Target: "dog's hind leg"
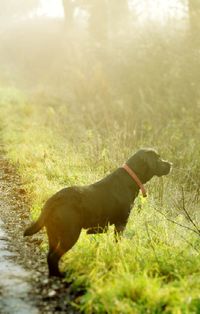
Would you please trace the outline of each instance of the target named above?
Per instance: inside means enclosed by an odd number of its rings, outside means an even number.
[[[58,251],[59,245],[59,241],[57,237],[52,236],[52,230],[48,230],[47,228],[47,232],[49,244],[49,250],[47,256],[47,260],[49,271],[49,276],[54,276],[61,277],[62,274],[60,272],[58,267],[58,263],[60,258],[59,249]]]
[[[59,253],[59,250],[54,250],[50,249],[47,256],[47,259],[49,271],[49,276],[63,277],[61,272],[59,271],[58,264],[59,260],[61,256]]]
[[[77,241],[79,237],[81,229],[76,229],[78,230],[73,230],[73,232],[72,233],[66,230],[64,235],[62,232],[62,237],[63,238],[59,239],[59,242],[54,240],[55,239],[51,239],[51,234],[49,237],[49,252],[47,258],[48,265],[49,271],[49,276],[64,277],[64,274],[59,271],[59,261],[62,256],[73,247],[73,246]]]
[[[125,229],[126,224],[115,224],[114,235],[115,233],[115,241],[118,242],[118,240],[122,237],[124,229]]]
[[[60,258],[72,248],[77,241],[79,237],[81,230],[81,228],[77,228],[76,230],[73,230],[73,233],[67,232],[66,231],[65,235],[60,241],[58,249],[59,255],[60,253]]]

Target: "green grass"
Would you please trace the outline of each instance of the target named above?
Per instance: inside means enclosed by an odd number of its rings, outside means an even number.
[[[87,236],[83,231],[78,242],[71,251],[64,256],[61,266],[68,274],[67,280],[73,279],[73,290],[83,292],[74,301],[74,305],[86,313],[156,313],[200,313],[200,236],[167,220],[157,210],[163,212],[170,218],[181,224],[193,227],[185,217],[182,208],[183,198],[182,191],[183,187],[185,205],[192,218],[198,222],[199,217],[198,204],[199,196],[198,192],[200,153],[200,131],[196,126],[196,109],[184,107],[184,119],[177,112],[177,107],[170,113],[171,119],[153,117],[153,113],[141,119],[141,125],[124,123],[130,120],[115,113],[122,107],[110,103],[103,106],[98,99],[95,107],[85,103],[87,110],[83,112],[80,107],[62,103],[54,105],[28,98],[21,91],[11,88],[0,88],[1,134],[7,156],[19,171],[32,206],[30,213],[31,219],[35,219],[46,199],[55,192],[65,186],[92,183],[122,164],[140,146],[154,146],[166,158],[174,163],[174,171],[162,181],[155,177],[148,186],[149,196],[146,200],[140,196],[135,203],[123,239],[115,244],[112,225],[107,235]],[[135,121],[140,119],[140,113],[136,113]],[[131,113],[134,108],[129,106],[128,109]],[[108,104],[110,109],[106,111]]]

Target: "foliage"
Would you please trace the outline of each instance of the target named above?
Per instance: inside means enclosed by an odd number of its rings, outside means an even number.
[[[35,219],[46,199],[62,187],[77,184],[89,184],[101,178],[123,163],[137,148],[148,146],[156,148],[163,157],[173,162],[173,172],[163,180],[155,178],[148,185],[149,198],[145,200],[140,196],[135,203],[124,237],[119,243],[115,243],[111,225],[107,235],[87,236],[83,231],[78,242],[71,251],[66,254],[61,265],[67,272],[66,280],[72,280],[77,297],[73,304],[86,313],[139,313],[178,313],[200,313],[200,238],[188,228],[195,228],[188,219],[184,208],[199,227],[199,223],[200,141],[199,115],[200,103],[199,38],[198,33],[199,23],[197,2],[188,1],[185,19],[176,18],[152,23],[148,21],[141,23],[127,11],[127,1],[99,1],[97,6],[95,1],[82,0],[76,1],[62,1],[66,5],[69,22],[64,25],[62,21],[55,20],[39,19],[28,21],[21,20],[16,28],[11,24],[1,33],[0,44],[0,115],[1,138],[8,157],[16,166],[21,176],[31,204],[31,219]],[[77,5],[89,12],[87,23],[72,21],[73,10]]]
[[[157,133],[157,128],[161,128],[163,121],[156,125],[148,119],[140,136],[127,129],[126,124],[122,124],[111,110],[103,121],[100,129],[96,123],[90,123],[91,115],[103,115],[104,107],[94,107],[81,117],[78,108],[73,108],[66,104],[58,104],[54,106],[28,100],[24,94],[15,89],[3,87],[0,91],[1,101],[1,133],[8,156],[13,163],[17,165],[32,204],[31,217],[35,218],[38,214],[43,203],[54,192],[66,185],[90,183],[100,178],[122,163],[136,149],[145,143],[159,148],[163,155],[175,164],[174,170],[163,182],[155,178],[148,186],[149,196],[146,201],[140,196],[134,206],[124,237],[119,243],[115,243],[111,226],[107,235],[88,236],[83,232],[78,242],[71,251],[66,254],[61,266],[68,274],[66,280],[73,280],[73,289],[78,293],[74,305],[86,313],[198,313],[200,305],[199,282],[200,259],[199,255],[200,243],[197,235],[165,219],[158,211],[162,211],[169,217],[181,224],[192,227],[189,221],[185,218],[181,209],[181,186],[184,186],[186,206],[191,215],[197,222],[199,217],[196,184],[198,178],[199,152],[197,148],[199,135],[193,122],[196,118],[194,108],[188,110],[184,121],[177,115],[174,107],[174,118],[166,124],[162,132]],[[185,142],[185,131],[188,137],[187,146]],[[166,138],[170,139],[170,143],[166,147]]]

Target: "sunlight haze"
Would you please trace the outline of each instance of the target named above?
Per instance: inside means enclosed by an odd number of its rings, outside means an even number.
[[[136,5],[140,21],[144,21],[149,18],[149,19],[157,21],[164,22],[167,18],[171,17],[182,18],[185,16],[185,11],[183,10],[184,4],[179,0],[153,0],[149,1],[145,0],[141,1],[140,0],[138,4],[135,0],[129,0],[129,4],[130,8],[134,7]],[[38,15],[45,15],[49,17],[64,17],[63,9],[61,0],[41,0],[40,7],[37,12]]]
[[[0,313],[19,314],[25,313],[140,314],[200,314],[200,169],[200,0],[0,0],[0,215]]]
[[[37,14],[40,15],[45,15],[51,17],[64,17],[63,9],[62,5],[61,0],[41,0],[41,4],[39,9],[38,10]]]

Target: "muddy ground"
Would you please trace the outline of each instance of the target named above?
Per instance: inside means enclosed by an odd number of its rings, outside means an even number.
[[[16,170],[7,160],[4,153],[0,150],[0,253],[0,313],[7,314],[13,314],[57,313],[65,313],[70,314],[81,313],[71,306],[71,302],[75,297],[69,284],[59,279],[49,279],[47,271],[46,256],[45,252],[41,252],[39,245],[43,239],[41,233],[36,236],[23,239],[23,232],[25,228],[29,223],[29,206],[26,194],[23,188],[23,184]]]

